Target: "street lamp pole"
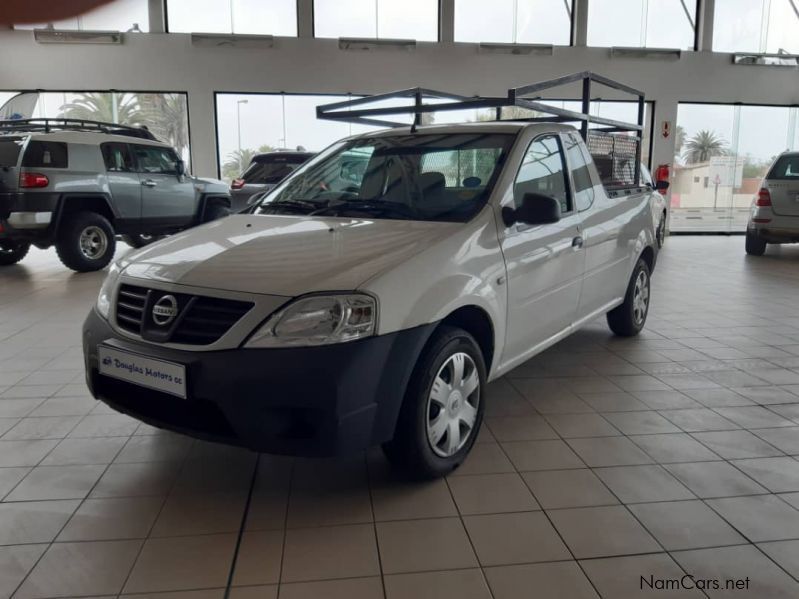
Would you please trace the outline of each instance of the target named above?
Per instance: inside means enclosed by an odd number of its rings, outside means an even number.
[[[237,100],[237,121],[238,143],[238,151],[239,173],[243,172],[242,156],[241,135],[241,130],[240,109],[242,104],[248,104],[248,99]]]

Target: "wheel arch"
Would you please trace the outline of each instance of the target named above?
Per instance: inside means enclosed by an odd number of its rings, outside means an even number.
[[[210,207],[214,205],[222,205],[228,208],[232,207],[231,199],[229,195],[222,194],[218,192],[213,192],[211,193],[207,193],[200,196],[196,218],[197,223],[202,223],[206,222],[207,212]]]
[[[113,226],[118,216],[108,195],[104,193],[95,193],[85,194],[78,193],[74,194],[63,194],[59,202],[55,220],[56,230],[66,215],[84,211],[93,212],[101,215],[106,218]]]
[[[443,325],[455,326],[464,330],[474,337],[480,349],[483,356],[487,372],[490,372],[495,354],[495,333],[493,323],[488,313],[481,307],[472,304],[460,307],[452,311],[439,323],[439,327]]]

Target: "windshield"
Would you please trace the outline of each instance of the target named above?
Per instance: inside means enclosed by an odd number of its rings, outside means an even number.
[[[0,167],[13,167],[17,166],[19,156],[24,140],[23,138],[7,138],[3,139],[0,139]]]
[[[365,138],[335,144],[284,182],[263,200],[255,212],[263,214],[298,214],[365,217],[466,222],[480,210],[489,197],[514,138],[513,134],[449,134],[423,134]]]
[[[241,176],[245,183],[252,184],[274,184],[281,181],[295,170],[302,164],[307,161],[309,157],[299,156],[291,156],[281,157],[277,156],[267,160],[261,160],[253,161]]]

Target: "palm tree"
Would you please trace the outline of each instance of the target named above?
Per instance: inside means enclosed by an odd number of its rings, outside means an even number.
[[[140,106],[140,119],[158,139],[166,142],[175,147],[180,155],[185,157],[189,146],[188,121],[188,114],[185,95],[176,94],[138,93],[136,97]]]
[[[716,136],[714,132],[707,130],[701,130],[685,143],[685,156],[688,163],[697,163],[708,162],[713,156],[722,156],[727,154],[726,143],[722,138]]]
[[[111,92],[109,93],[81,93],[71,102],[65,104],[60,107],[60,117],[87,120],[91,120],[135,126],[143,124],[142,113],[137,96],[133,94]]]
[[[238,178],[241,173],[245,170],[252,160],[253,157],[259,152],[250,148],[246,148],[241,150],[236,150],[228,154],[227,158],[222,167],[222,178],[230,180]]]

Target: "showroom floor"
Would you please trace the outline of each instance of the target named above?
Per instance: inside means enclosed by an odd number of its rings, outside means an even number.
[[[742,237],[670,238],[656,274],[652,313],[646,332],[634,340],[614,339],[599,322],[489,386],[485,429],[466,464],[447,480],[414,485],[394,478],[379,453],[333,461],[298,460],[253,454],[157,431],[91,400],[83,383],[78,329],[95,296],[102,274],[74,275],[60,266],[53,252],[35,251],[22,265],[0,271],[0,596],[22,599],[193,591],[159,596],[196,599],[247,598],[301,598],[469,599],[643,597],[642,578],[656,587],[690,572],[696,580],[736,578],[748,590],[708,591],[709,597],[798,597],[799,586],[799,463],[792,456],[799,455],[799,247],[784,248],[758,260],[744,257]],[[697,591],[651,590],[652,597],[702,597]]]

